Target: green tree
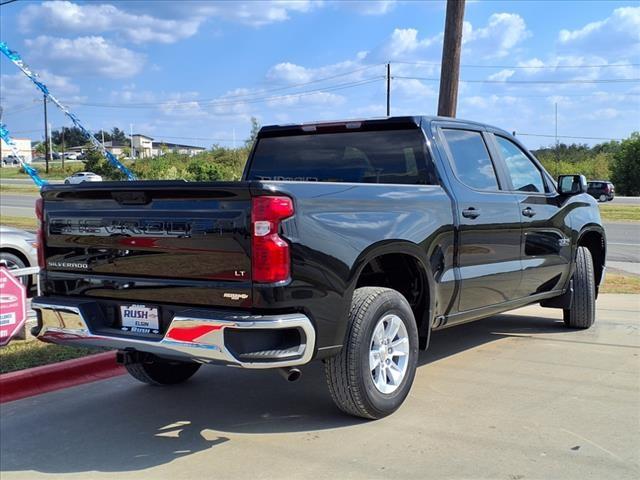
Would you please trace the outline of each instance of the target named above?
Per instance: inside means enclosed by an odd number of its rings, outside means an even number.
[[[128,140],[128,139],[124,131],[121,130],[117,127],[113,127],[111,131],[110,136],[112,141],[124,142]]]
[[[99,175],[108,180],[125,180],[125,175],[112,165],[102,154],[102,153],[92,148],[87,152],[85,161],[84,159],[85,170],[90,171]]]
[[[251,119],[251,127],[250,134],[249,138],[245,141],[245,147],[246,149],[250,149],[252,148],[254,143],[257,138],[258,133],[260,129],[260,125],[256,118],[252,116]]]
[[[622,141],[618,150],[614,155],[611,180],[612,180],[618,193],[629,196],[635,196],[640,195],[640,132],[633,132],[629,138]]]
[[[105,142],[113,140],[112,139],[111,135],[108,131],[104,130],[100,130],[94,133],[94,137],[100,142],[104,141],[103,140],[103,138]]]
[[[57,147],[62,147],[63,139],[64,137],[64,144],[65,148],[85,145],[88,141],[83,132],[78,127],[62,127],[61,129],[52,131],[51,135],[52,143]]]

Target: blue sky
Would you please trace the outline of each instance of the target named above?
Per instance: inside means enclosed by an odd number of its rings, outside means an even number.
[[[392,62],[392,115],[436,113],[445,2],[436,1],[243,1],[233,2],[125,1],[85,2],[55,1],[39,2],[17,1],[0,8],[0,39],[17,51],[57,96],[92,130],[116,126],[168,141],[205,146],[240,144],[249,132],[251,115],[264,124],[379,116],[385,115],[385,62]],[[636,1],[528,2],[468,1],[466,7],[458,117],[487,122],[521,134],[529,148],[552,144],[553,138],[523,134],[554,135],[554,104],[558,104],[558,135],[585,137],[622,138],[640,127],[640,7]],[[35,87],[4,57],[0,59],[3,120],[15,137],[41,139],[43,129],[42,102]],[[70,123],[52,107],[50,117],[54,129]],[[598,139],[560,139],[569,142],[598,143]]]

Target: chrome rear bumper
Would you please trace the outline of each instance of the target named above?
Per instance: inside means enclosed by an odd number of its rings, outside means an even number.
[[[93,307],[96,302],[75,302],[65,299],[57,301],[40,298],[33,301],[32,308],[38,312],[38,338],[46,342],[76,346],[91,346],[151,353],[160,356],[206,363],[222,363],[236,365],[246,368],[269,368],[295,366],[308,363],[313,355],[315,344],[315,330],[309,318],[299,313],[276,315],[253,315],[206,310],[188,310],[173,318],[164,336],[158,340],[149,340],[123,336],[116,333],[107,335],[91,331],[88,320],[100,310]],[[234,354],[225,343],[224,331],[228,329],[239,330],[266,330],[297,329],[300,334],[300,344],[283,352],[269,352],[259,360],[245,361]]]

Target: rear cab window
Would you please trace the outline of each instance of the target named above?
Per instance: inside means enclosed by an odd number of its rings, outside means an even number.
[[[357,131],[349,132],[301,134],[259,138],[250,164],[247,180],[371,183],[408,184],[437,184],[437,179],[432,162],[427,153],[424,136],[420,129],[405,129],[401,130]]]

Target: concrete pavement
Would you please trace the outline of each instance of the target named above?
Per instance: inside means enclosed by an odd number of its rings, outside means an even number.
[[[640,475],[640,295],[603,295],[598,302],[598,323],[588,331],[566,330],[558,310],[529,307],[503,315],[434,333],[430,350],[422,354],[415,384],[404,406],[395,415],[372,423],[342,415],[334,408],[325,387],[320,363],[306,368],[299,383],[288,384],[276,373],[205,366],[189,383],[171,388],[153,388],[125,376],[2,405],[0,420],[0,466],[3,480],[44,478],[53,473],[57,478],[179,479],[196,478],[381,478],[490,478],[637,479]]]

